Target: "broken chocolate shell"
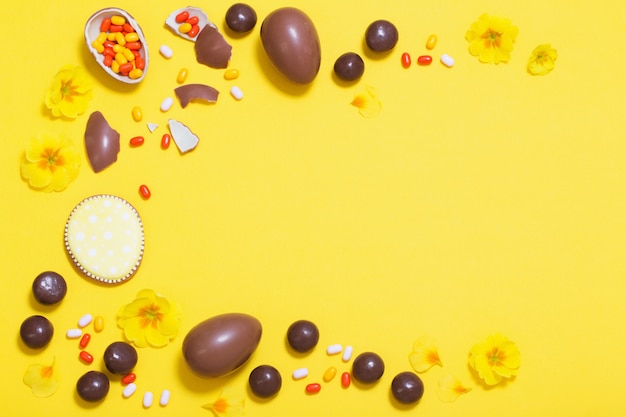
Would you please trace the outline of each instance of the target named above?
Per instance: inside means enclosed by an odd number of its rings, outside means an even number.
[[[98,173],[117,161],[117,156],[120,150],[120,135],[116,130],[112,129],[100,111],[96,111],[91,114],[87,122],[84,137],[87,155],[94,172]]]
[[[227,67],[232,54],[232,46],[226,42],[226,41],[216,28],[209,25],[206,25],[198,35],[194,46],[197,62],[216,69],[223,69]]]
[[[188,84],[176,88],[174,91],[180,102],[182,108],[185,108],[192,100],[201,100],[212,103],[216,102],[219,94],[219,91],[212,87],[202,84]]]
[[[168,122],[172,138],[177,146],[181,153],[185,153],[194,149],[199,143],[199,139],[187,126],[180,122],[171,118]]]

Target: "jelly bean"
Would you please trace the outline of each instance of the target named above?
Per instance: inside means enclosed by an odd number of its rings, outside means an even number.
[[[293,371],[292,376],[295,379],[301,379],[306,377],[307,375],[308,377],[308,369],[306,368],[300,368]]]
[[[80,340],[79,345],[82,348],[86,348],[89,343],[91,339],[91,335],[89,333],[85,333]]]
[[[192,25],[197,25],[199,22],[199,17],[197,16],[191,16],[184,22],[194,26]]]
[[[139,192],[144,199],[149,199],[151,196],[151,192],[147,186],[145,185],[141,185],[139,188]]]
[[[123,30],[123,26],[121,25],[117,25],[111,24],[110,29],[109,27],[109,32],[112,33],[121,33]]]
[[[411,64],[411,58],[409,54],[405,52],[405,53],[402,54],[401,59],[401,63],[404,68],[409,68]]]
[[[111,32],[107,34],[107,40],[112,42],[116,41],[116,33],[111,33]]]
[[[170,110],[173,104],[174,103],[172,98],[170,97],[166,97],[161,104],[160,108],[162,112],[166,112]]]
[[[86,351],[81,351],[79,354],[79,358],[83,361],[88,364],[90,364],[92,363],[94,359],[93,356]]]
[[[112,71],[115,73],[119,73],[120,71],[120,65],[117,61],[113,60],[111,66]]]
[[[123,26],[124,32],[130,33],[134,33],[135,31],[135,30],[129,23],[125,23]]]
[[[188,74],[188,69],[186,68],[181,68],[181,69],[178,74],[176,79],[179,84],[181,84],[185,82],[187,78]]]
[[[353,347],[351,346],[346,346],[346,347],[342,356],[342,360],[345,362],[347,362],[351,359],[353,352]]]
[[[237,100],[241,100],[242,99],[244,95],[240,88],[236,86],[232,86],[230,90],[231,95]]]
[[[97,52],[101,54],[104,50],[105,48],[103,44],[97,41],[93,41],[91,45]]]
[[[349,387],[351,382],[351,377],[349,372],[343,372],[341,376],[341,385],[345,388]]]
[[[135,60],[135,68],[140,70],[144,70],[145,68],[145,61],[144,59],[140,57],[136,57]]]
[[[418,57],[417,61],[418,65],[424,66],[429,65],[432,63],[432,56],[428,55],[422,55]]]
[[[132,63],[128,62],[127,62],[123,64],[120,63],[119,69],[120,73],[125,74],[129,74],[130,72],[134,67]]]
[[[140,136],[136,136],[136,137],[131,138],[129,142],[130,146],[135,147],[136,147],[140,146],[144,144],[144,137]]]
[[[94,320],[94,330],[97,332],[101,332],[104,328],[104,318],[101,316],[96,316]]]
[[[426,47],[428,50],[432,50],[436,46],[438,39],[436,35],[435,34],[431,34],[428,38],[426,42]]]
[[[136,392],[137,388],[136,384],[132,383],[129,383],[124,389],[122,394],[124,398],[128,398],[130,397]]]
[[[103,43],[104,47],[106,48],[110,48],[112,49],[116,44],[114,42],[107,40],[106,39]]]
[[[183,34],[185,34],[189,32],[191,30],[192,26],[192,25],[188,23],[184,23],[179,26],[178,31]]]
[[[136,60],[138,58],[141,57],[141,55],[138,50],[135,50],[131,49],[131,51],[135,57]]]
[[[447,54],[443,54],[440,59],[442,63],[443,64],[447,67],[450,67],[454,66],[455,61],[454,60],[451,56]]]
[[[139,41],[139,35],[135,32],[130,32],[132,33],[127,33],[124,37],[125,41],[128,42],[135,42]]]
[[[103,50],[103,55],[107,56],[111,56],[113,58],[115,57],[116,53],[113,48],[111,48],[105,47],[104,52]]]
[[[189,13],[187,11],[183,11],[181,12],[175,16],[175,21],[178,23],[182,23],[186,21],[189,17]]]
[[[171,137],[170,135],[166,133],[165,135],[164,133],[161,139],[161,148],[164,149],[164,150],[169,148],[171,141]]]
[[[136,51],[140,49],[141,49],[141,43],[137,41],[126,42],[126,48],[127,48],[132,51]]]
[[[109,18],[104,18],[101,23],[100,28],[100,32],[104,32],[104,33],[108,32],[111,25],[111,19]]]
[[[323,380],[326,382],[328,382],[332,380],[335,376],[337,372],[337,368],[333,367],[329,367],[325,372],[323,376]]]
[[[189,32],[188,31],[187,36],[192,37],[196,37],[200,30],[200,29],[199,25],[195,24],[197,25],[193,25]]]
[[[143,401],[143,406],[146,408],[148,408],[152,406],[153,400],[153,393],[149,391],[148,391],[144,394]]]
[[[164,390],[163,390],[160,397],[160,402],[159,400],[160,405],[164,407],[168,405],[171,395],[170,391],[166,389]]]
[[[113,58],[109,55],[105,55],[103,59],[103,65],[108,66],[106,67],[111,67],[113,60]]]
[[[134,106],[131,112],[131,113],[133,120],[137,122],[141,121],[143,118],[143,114],[142,109],[138,106]]]
[[[239,76],[239,71],[236,69],[229,69],[224,72],[224,79],[229,80],[233,80],[238,78]]]
[[[126,59],[130,62],[135,60],[135,56],[131,50],[126,48],[125,47],[122,51],[122,53]]]
[[[113,52],[117,53],[121,53],[122,52],[124,48],[120,45],[118,44],[114,44],[112,48]]]
[[[306,386],[305,389],[307,393],[318,393],[321,389],[321,385],[318,383],[311,383]]]
[[[169,46],[165,45],[161,45],[159,51],[164,58],[169,59],[173,56],[173,52],[172,50]]]
[[[123,25],[125,22],[126,24],[126,19],[122,16],[118,15],[115,15],[111,17],[111,23],[114,25]]]
[[[132,373],[128,373],[130,374],[124,375],[121,379],[121,383],[125,385],[128,385],[135,382],[136,378],[136,374]]]
[[[343,348],[341,344],[332,344],[327,347],[327,354],[332,355],[337,354],[341,352]]]
[[[68,329],[66,333],[67,338],[74,339],[78,338],[82,336],[82,330],[80,329]]]
[[[138,68],[133,68],[128,74],[129,78],[132,79],[140,79],[143,74],[143,70]]]

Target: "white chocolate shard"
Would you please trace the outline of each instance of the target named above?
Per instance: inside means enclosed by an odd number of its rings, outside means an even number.
[[[199,139],[187,126],[180,122],[172,119],[168,121],[172,138],[176,144],[179,149],[181,153],[185,153],[194,149],[199,143]]]

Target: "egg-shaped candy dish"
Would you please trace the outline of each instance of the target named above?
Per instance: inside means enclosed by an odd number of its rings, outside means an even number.
[[[145,78],[149,65],[149,59],[148,46],[142,30],[137,21],[127,11],[117,8],[105,8],[94,13],[86,22],[84,35],[87,46],[96,61],[105,72],[118,81],[129,84],[135,84],[140,82]],[[103,44],[106,40],[122,46],[121,58],[117,60]],[[131,64],[132,68],[125,64],[124,60]],[[113,40],[109,40],[109,35]],[[132,33],[137,35],[130,35]]]

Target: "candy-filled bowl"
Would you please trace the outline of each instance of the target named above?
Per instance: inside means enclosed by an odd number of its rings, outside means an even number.
[[[149,66],[149,59],[148,46],[141,27],[133,17],[126,11],[118,8],[105,8],[94,13],[86,22],[84,35],[87,46],[96,61],[105,72],[118,81],[129,84],[135,84],[143,81]]]

